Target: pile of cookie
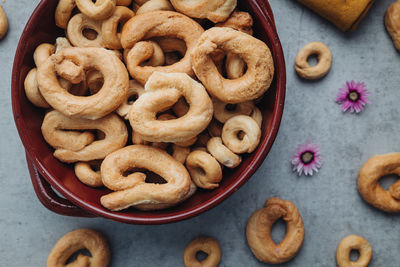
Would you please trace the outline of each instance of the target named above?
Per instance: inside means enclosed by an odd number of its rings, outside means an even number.
[[[179,0],[152,0],[148,1],[108,0],[93,2],[89,0],[60,0],[55,13],[55,24],[66,31],[66,37],[58,37],[54,45],[46,43],[38,46],[34,53],[35,67],[27,74],[25,81],[26,96],[35,106],[47,109],[41,129],[45,141],[55,149],[54,156],[62,162],[75,164],[75,172],[78,179],[87,185],[95,187],[105,186],[114,192],[101,197],[101,204],[109,210],[116,211],[132,207],[143,210],[155,210],[167,208],[182,202],[194,194],[197,188],[210,190],[218,187],[223,175],[223,168],[236,168],[241,162],[240,154],[253,152],[259,144],[261,135],[262,114],[255,104],[270,87],[274,74],[274,64],[270,50],[266,44],[252,36],[253,19],[250,14],[236,10],[236,1],[223,1],[224,5],[186,2]],[[148,181],[158,175],[161,182]]]

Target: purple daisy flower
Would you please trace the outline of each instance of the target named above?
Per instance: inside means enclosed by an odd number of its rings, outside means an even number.
[[[307,141],[305,145],[299,144],[292,157],[293,171],[297,171],[299,176],[304,172],[305,175],[313,175],[313,171],[318,172],[318,170],[322,164],[322,158],[320,154],[320,146]]]
[[[340,88],[336,100],[337,103],[342,104],[342,109],[345,113],[349,108],[351,113],[355,112],[358,113],[363,110],[365,105],[370,103],[369,98],[368,100],[369,93],[365,86],[364,82],[357,82],[357,83],[352,80],[351,82],[347,81],[344,88]]]

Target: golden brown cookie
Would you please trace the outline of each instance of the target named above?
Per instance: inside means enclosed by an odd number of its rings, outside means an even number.
[[[303,242],[305,233],[303,221],[295,205],[289,201],[276,198],[270,198],[265,202],[265,207],[254,212],[248,221],[246,229],[246,237],[251,250],[257,259],[263,262],[273,264],[278,264],[286,262],[292,259],[297,253],[301,247]],[[271,229],[274,223],[281,218],[286,222],[286,234],[283,240],[279,244],[275,244],[271,237]]]

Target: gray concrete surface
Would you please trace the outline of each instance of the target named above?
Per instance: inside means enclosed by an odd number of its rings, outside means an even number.
[[[0,124],[2,132],[0,143],[0,266],[44,266],[49,252],[57,240],[67,232],[76,228],[89,227],[101,230],[108,236],[112,249],[112,266],[183,266],[183,250],[193,237],[203,234],[214,236],[220,241],[223,253],[220,266],[265,266],[255,259],[247,246],[244,233],[246,222],[252,212],[261,207],[268,197],[277,196],[295,202],[304,220],[306,235],[304,245],[294,260],[281,266],[335,266],[335,253],[338,242],[349,233],[363,235],[373,246],[373,259],[370,266],[383,267],[400,266],[398,254],[400,250],[400,216],[380,212],[363,202],[356,189],[357,174],[362,163],[375,154],[400,151],[399,125],[400,108],[398,104],[400,97],[400,54],[395,51],[383,25],[383,15],[392,0],[381,0],[377,2],[355,33],[343,34],[323,19],[291,0],[271,0],[286,58],[288,79],[286,105],[282,123],[278,137],[268,157],[252,179],[230,198],[214,209],[193,219],[175,224],[160,226],[138,226],[126,225],[102,219],[82,219],[59,216],[45,209],[36,198],[28,176],[23,149],[12,118],[10,98],[10,80],[12,63],[18,39],[29,16],[39,0],[8,0],[3,5],[8,16],[10,25],[9,34],[0,44],[1,88]],[[334,55],[333,67],[329,75],[320,81],[308,82],[299,79],[293,68],[294,59],[298,50],[305,44],[312,41],[322,41],[329,45]],[[291,172],[290,157],[298,143],[302,143],[309,139],[321,145],[324,163],[319,173],[312,177],[299,177]],[[361,115],[344,114],[334,100],[338,90],[346,80],[365,81],[371,93],[371,103]],[[279,224],[274,230],[275,238],[282,237],[284,224]]]

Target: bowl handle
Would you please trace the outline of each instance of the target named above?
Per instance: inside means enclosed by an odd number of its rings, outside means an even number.
[[[40,202],[48,209],[58,214],[67,216],[84,217],[97,217],[75,205],[68,200],[59,196],[53,189],[49,183],[42,177],[33,163],[30,159],[28,155],[26,155],[27,164],[31,178],[32,183],[36,194]]]

